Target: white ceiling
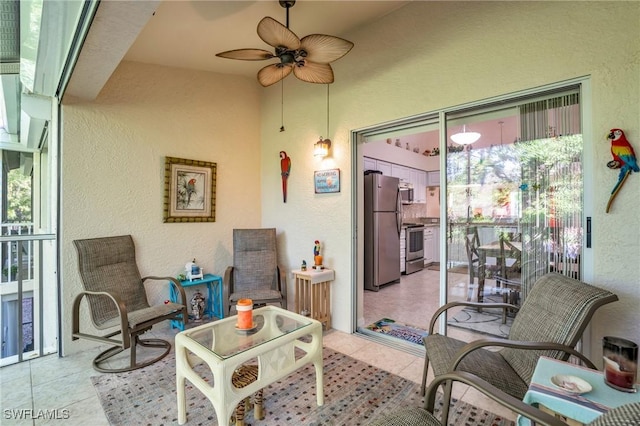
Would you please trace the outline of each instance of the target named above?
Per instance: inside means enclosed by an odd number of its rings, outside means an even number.
[[[272,49],[258,37],[256,30],[258,22],[267,15],[286,25],[286,10],[275,0],[264,1],[140,0],[102,0],[84,44],[66,93],[87,100],[95,98],[121,60],[247,76],[255,76],[261,68],[274,61],[242,61],[219,58],[214,54],[224,51],[242,48],[261,48],[267,50]],[[315,33],[329,34],[349,39],[347,34],[357,28],[376,21],[385,15],[405,5],[409,1],[358,1],[298,0],[290,10],[289,28],[300,37]]]
[[[219,58],[214,55],[223,51],[242,48],[272,49],[256,34],[257,23],[267,15],[286,25],[286,11],[277,0],[259,1],[148,0],[142,1],[120,0],[103,0],[94,19],[66,93],[88,100],[95,98],[121,60],[254,77],[261,68],[274,61],[242,61]],[[349,39],[349,33],[358,28],[367,25],[406,5],[410,1],[356,1],[298,0],[290,10],[289,28],[301,38],[309,34],[320,33],[338,36]],[[517,133],[515,117],[500,117],[490,121],[485,117],[470,130],[481,131],[483,139],[496,144],[502,137],[506,143],[512,141]],[[504,126],[497,123],[504,120]]]
[[[258,37],[256,30],[259,21],[267,15],[286,25],[286,9],[280,6],[279,1],[212,1],[190,0],[171,1],[165,0],[159,6],[125,56],[124,60],[231,74],[255,76],[260,68],[270,63],[266,61],[242,61],[219,58],[214,54],[224,51],[242,48],[255,48],[274,50]],[[319,33],[345,37],[351,30],[374,21],[408,3],[407,1],[358,1],[298,0],[289,13],[289,28],[300,38],[310,34]]]

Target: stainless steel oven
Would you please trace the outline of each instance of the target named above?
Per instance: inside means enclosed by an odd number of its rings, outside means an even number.
[[[419,271],[424,268],[424,226],[417,224],[411,224],[406,227],[405,234],[406,259],[405,268],[405,273],[408,274]]]

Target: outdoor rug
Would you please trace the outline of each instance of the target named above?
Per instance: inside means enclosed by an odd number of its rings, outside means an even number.
[[[471,330],[483,334],[504,338],[508,336],[513,320],[513,316],[507,315],[506,324],[502,324],[502,316],[503,310],[496,308],[484,308],[479,313],[475,307],[466,307],[447,321],[449,326]],[[502,297],[498,295],[487,294],[485,292],[484,301],[488,303],[502,303]]]
[[[429,333],[425,330],[403,324],[388,318],[383,318],[365,327],[368,328],[367,329],[394,337],[419,345],[423,345],[423,337]]]
[[[244,420],[253,426],[268,425],[367,425],[380,416],[394,410],[423,404],[419,384],[392,374],[330,349],[324,347],[324,406],[318,407],[316,403],[315,371],[311,363],[286,377],[264,388],[265,420],[255,421],[251,410]],[[95,376],[91,378],[107,417],[111,425],[177,425],[177,413],[174,355],[170,354],[164,359],[148,367],[130,372]],[[463,402],[453,400],[450,412],[450,425],[480,425],[513,426],[513,422],[492,413]],[[187,403],[187,425],[217,425],[215,413],[211,404],[187,379],[186,393]]]

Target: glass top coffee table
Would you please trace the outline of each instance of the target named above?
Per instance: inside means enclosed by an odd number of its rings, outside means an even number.
[[[318,407],[324,404],[323,385],[322,331],[322,325],[319,321],[273,306],[268,306],[253,310],[253,327],[248,330],[240,330],[236,327],[237,315],[178,333],[175,338],[177,399],[179,424],[186,423],[185,379],[187,379],[211,401],[216,412],[218,424],[223,425],[228,423],[231,414],[238,403],[248,396],[309,363],[313,363],[316,375],[316,390]],[[249,362],[258,364],[258,380],[244,387],[238,388],[233,385],[231,379],[234,372],[239,366]],[[203,361],[210,367],[214,378],[212,386],[193,370],[192,366]]]

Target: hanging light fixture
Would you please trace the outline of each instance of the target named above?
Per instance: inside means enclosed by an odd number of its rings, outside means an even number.
[[[326,157],[329,153],[329,149],[331,148],[331,139],[324,139],[321,135],[319,139],[314,145],[314,156],[322,158]],[[329,84],[327,84],[327,136],[329,133]]]
[[[451,135],[451,139],[456,143],[462,145],[469,145],[477,141],[481,136],[481,134],[476,132],[466,132],[466,125],[463,125],[463,132]]]

